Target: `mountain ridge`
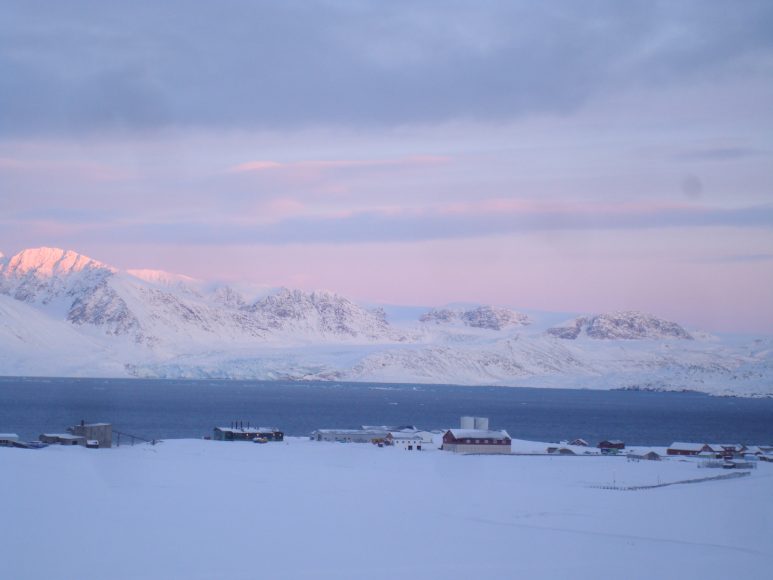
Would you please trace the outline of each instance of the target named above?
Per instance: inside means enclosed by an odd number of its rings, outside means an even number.
[[[533,316],[489,304],[459,308],[432,308],[412,320],[393,325],[382,307],[365,307],[332,291],[280,288],[250,301],[228,285],[211,286],[187,276],[155,270],[120,270],[71,250],[38,247],[0,260],[0,374],[43,374],[67,376],[121,376],[211,378],[266,378],[337,380],[589,388],[629,388],[690,389],[716,394],[773,395],[773,341],[759,338],[752,342],[725,341],[686,329],[676,323],[634,310],[580,316],[563,325],[540,329]]]

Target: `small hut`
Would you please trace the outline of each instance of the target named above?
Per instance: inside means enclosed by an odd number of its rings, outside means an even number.
[[[51,444],[55,444],[69,446],[77,445],[86,446],[87,440],[85,437],[68,433],[49,433],[39,435],[39,440],[44,443]]]
[[[15,445],[19,440],[19,436],[14,433],[0,433],[0,446],[4,446],[11,447]]]

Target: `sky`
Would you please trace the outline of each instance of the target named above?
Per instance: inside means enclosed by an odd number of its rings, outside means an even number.
[[[156,268],[206,279],[335,291],[360,301],[413,305],[479,302],[528,309],[589,313],[626,309],[642,310],[708,331],[773,333],[773,3],[767,1],[637,1],[541,2],[312,1],[131,2],[9,0],[3,4],[0,34],[0,250],[7,256],[29,247],[52,246],[72,249],[120,268]]]

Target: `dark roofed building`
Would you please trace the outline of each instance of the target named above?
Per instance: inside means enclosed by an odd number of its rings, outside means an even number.
[[[19,440],[19,436],[14,433],[0,433],[0,446],[6,446],[10,447],[14,446]]]
[[[703,443],[674,442],[667,450],[667,454],[670,455],[696,456],[702,453],[715,453],[716,451],[710,445]]]
[[[39,436],[39,440],[44,443],[50,444],[69,445],[79,445],[86,446],[87,440],[85,437],[68,433],[49,434],[42,434]]]
[[[257,427],[251,427],[214,427],[214,440],[223,441],[254,441],[258,439],[269,441],[283,441],[284,433],[275,428]]]

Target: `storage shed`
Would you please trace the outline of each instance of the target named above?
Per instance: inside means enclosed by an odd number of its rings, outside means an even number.
[[[641,451],[636,453],[632,453],[628,455],[628,458],[634,460],[649,460],[656,461],[661,459],[661,455],[653,450],[645,451]]]
[[[85,437],[66,433],[62,434],[50,433],[48,434],[42,434],[39,436],[39,440],[44,443],[51,444],[68,445],[66,446],[75,445],[79,445],[86,446],[87,440]]]
[[[569,456],[576,455],[574,451],[566,447],[549,447],[547,453],[557,455],[565,455]]]
[[[10,447],[15,445],[19,440],[19,436],[14,433],[0,433],[0,446],[6,446]]]

